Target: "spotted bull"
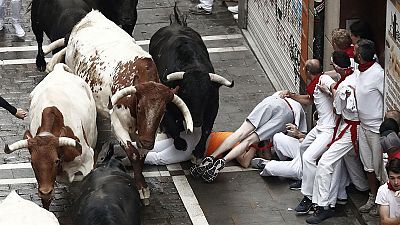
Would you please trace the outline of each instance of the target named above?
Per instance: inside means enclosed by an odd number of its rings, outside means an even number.
[[[14,151],[23,148],[28,148],[31,156],[31,162],[34,173],[38,183],[38,194],[42,201],[44,208],[48,209],[52,198],[54,195],[54,185],[56,178],[60,181],[71,182],[78,179],[77,174],[85,176],[92,170],[94,161],[94,149],[97,138],[96,115],[95,103],[89,87],[82,79],[66,71],[67,67],[63,64],[58,64],[52,73],[48,74],[34,89],[30,95],[30,130],[25,131],[24,136],[24,140],[18,141],[5,147],[5,153],[9,154]]]
[[[92,11],[83,18],[72,30],[65,53],[65,60],[69,67],[89,84],[95,98],[97,110],[105,116],[110,116],[111,123],[114,133],[124,148],[134,168],[135,181],[142,199],[149,199],[149,190],[142,174],[142,168],[147,151],[153,149],[157,129],[164,114],[167,103],[172,102],[182,111],[189,131],[193,129],[191,116],[188,109],[181,99],[168,87],[160,83],[156,67],[150,55],[139,46],[135,42],[129,35],[97,11]],[[51,71],[52,65],[63,57],[60,50],[47,65]],[[139,152],[131,144],[131,138],[137,138]]]
[[[193,118],[194,126],[202,128],[202,135],[193,153],[196,158],[202,158],[204,154],[207,139],[211,132],[219,107],[219,87],[222,85],[233,87],[233,83],[215,73],[206,47],[199,34],[191,28],[186,26],[186,19],[180,14],[176,4],[174,10],[174,15],[171,15],[171,25],[160,29],[151,37],[149,51],[153,58],[158,69],[161,82],[170,87],[179,87],[177,95],[181,97],[188,107]],[[180,150],[185,150],[187,147],[186,141],[179,136],[183,126],[182,124],[183,118],[174,105],[168,105],[166,113],[161,125],[165,130],[174,140],[175,147]]]
[[[36,59],[37,68],[42,71],[45,69],[46,63],[44,59],[45,54],[49,53],[48,48],[42,50],[43,36],[43,31],[52,42],[68,35],[71,31],[74,25],[80,21],[83,17],[93,9],[98,9],[108,18],[117,24],[121,25],[126,32],[131,35],[137,20],[137,6],[138,0],[32,0],[31,7],[31,23],[33,32],[35,35],[38,45],[38,53]],[[64,46],[64,42],[57,42],[55,46],[60,47]],[[60,50],[58,47],[57,49],[53,51],[53,54]]]

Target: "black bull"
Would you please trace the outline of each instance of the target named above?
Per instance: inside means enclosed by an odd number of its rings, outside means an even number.
[[[87,175],[82,182],[80,189],[81,191],[73,206],[74,223],[79,225],[94,224],[123,225],[140,225],[140,198],[134,182],[133,178],[126,173],[125,169],[120,160],[112,158],[114,153],[113,144],[111,144],[104,160],[98,164],[97,168]]]
[[[36,59],[36,65],[39,70],[44,71],[46,66],[46,63],[44,59],[44,53],[42,49],[43,37],[43,31],[52,42],[64,37],[68,36],[75,24],[81,20],[85,15],[93,9],[97,9],[104,14],[107,18],[120,25],[128,34],[132,35],[137,19],[137,8],[138,0],[33,0],[31,4],[31,25],[38,44],[38,53]],[[58,49],[52,53],[58,52]],[[68,38],[65,39],[67,42]]]
[[[195,127],[201,127],[202,131],[201,139],[194,149],[193,155],[198,159],[203,157],[206,145],[206,141],[210,134],[219,109],[219,86],[224,85],[229,87],[233,87],[233,83],[218,75],[214,74],[214,69],[209,57],[207,49],[200,35],[191,28],[186,26],[186,20],[175,6],[174,11],[175,15],[171,17],[171,25],[160,29],[153,35],[150,41],[149,51],[158,69],[161,82],[170,87],[174,87],[179,86],[177,95],[185,102],[189,109],[192,116]],[[175,147],[180,150],[185,150],[188,144],[178,135],[183,129],[183,117],[177,108],[173,105],[169,103],[164,118],[161,124],[162,128],[173,138]]]

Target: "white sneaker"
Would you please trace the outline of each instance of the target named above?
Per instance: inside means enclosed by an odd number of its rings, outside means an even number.
[[[228,7],[228,11],[229,11],[236,14],[238,13],[238,5],[234,6],[230,6]]]
[[[235,20],[238,20],[238,14],[234,14],[233,17]]]
[[[13,26],[15,30],[16,36],[19,37],[23,37],[25,36],[25,32],[19,23],[14,23]]]
[[[4,20],[2,19],[0,19],[0,31],[3,30],[4,26]]]

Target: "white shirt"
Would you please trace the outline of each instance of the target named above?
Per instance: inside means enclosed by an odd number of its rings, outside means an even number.
[[[354,90],[350,87],[356,88],[356,80],[359,73],[358,69],[351,74],[344,79],[338,86],[336,94],[334,100],[333,105],[338,115],[342,115],[343,118],[349,120],[354,121],[358,121],[358,112],[356,103]],[[349,97],[346,93],[350,93]]]
[[[290,98],[284,98],[288,101],[292,108],[294,115],[294,120],[295,124],[300,132],[305,133],[307,132],[307,125],[305,113],[301,104],[298,102]]]
[[[313,94],[314,102],[316,109],[318,113],[318,118],[317,125],[321,128],[334,128],[336,123],[335,124],[335,119],[336,117],[333,110],[333,99],[328,95],[324,93],[316,86]],[[326,87],[330,87],[335,81],[329,76],[324,74],[320,76],[318,84],[321,85],[325,85]]]
[[[356,81],[356,95],[357,105],[359,116],[360,121],[362,127],[375,133],[379,133],[379,127],[383,120],[383,112],[384,102],[383,98],[384,82],[384,71],[378,63],[374,63],[370,68],[365,71],[360,73]]]
[[[392,191],[388,189],[388,186],[386,182],[385,184],[379,187],[375,202],[375,203],[380,205],[389,206],[389,217],[392,218],[400,217],[400,198],[394,196],[395,192]]]
[[[285,98],[292,108],[292,109],[294,116],[294,125],[296,125],[298,130],[303,133],[306,133],[307,131],[307,123],[305,113],[303,108],[301,104],[298,102],[290,98]],[[271,96],[280,96],[278,95],[282,92],[281,91],[277,91]]]

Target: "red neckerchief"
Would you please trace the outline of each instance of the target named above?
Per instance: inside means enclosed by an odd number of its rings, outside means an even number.
[[[400,159],[400,148],[398,148],[398,149],[395,153],[391,154],[388,154],[388,160],[394,159],[395,158]]]
[[[338,82],[335,84],[334,89],[338,89],[337,88],[339,85],[345,78],[353,73],[353,69],[351,68],[347,68],[345,71],[344,75],[340,78]]]
[[[313,80],[309,81],[311,82],[307,85],[306,90],[306,91],[312,98],[315,88],[319,81],[320,75],[322,75],[322,73],[321,73],[317,75],[316,76]]]
[[[353,45],[348,48],[343,51],[350,57],[348,58],[354,58],[354,45]]]
[[[390,182],[388,180],[387,185],[388,185],[388,189],[394,192],[396,192],[396,191]]]
[[[372,62],[368,62],[364,64],[359,64],[358,67],[359,71],[362,72],[363,72],[370,68],[375,62],[376,61],[370,61]]]

